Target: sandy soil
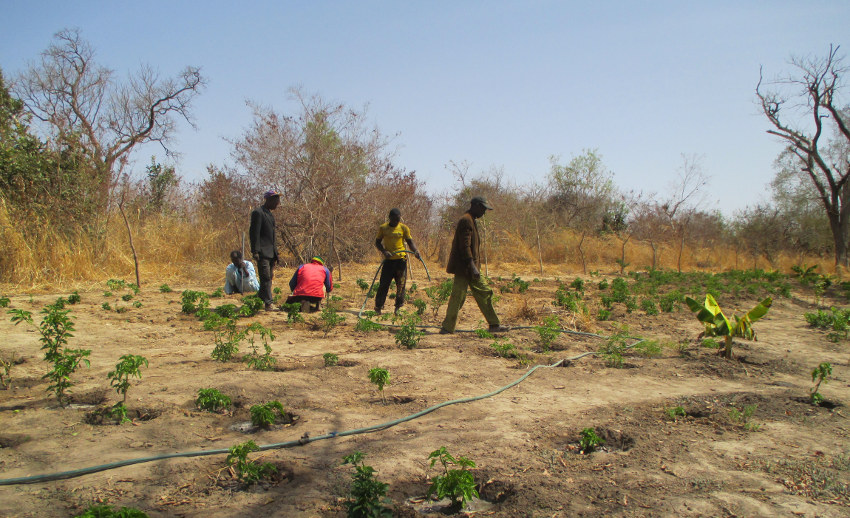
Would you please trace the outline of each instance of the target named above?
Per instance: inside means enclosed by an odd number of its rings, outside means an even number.
[[[437,469],[429,467],[428,453],[442,446],[477,463],[474,473],[481,495],[465,513],[478,516],[847,516],[850,512],[850,427],[844,402],[850,401],[847,341],[835,344],[807,325],[802,314],[813,309],[811,294],[795,292],[795,297],[778,299],[766,318],[755,325],[760,341],[735,344],[736,360],[725,360],[695,340],[702,327],[687,310],[655,316],[614,310],[614,322],[629,324],[631,334],[669,344],[687,341],[682,350],[668,346],[654,359],[629,352],[623,369],[611,368],[598,356],[587,356],[558,367],[538,369],[520,384],[492,397],[447,407],[387,429],[253,454],[282,471],[275,480],[245,489],[238,486],[221,455],[155,461],[53,482],[0,487],[0,513],[4,516],[71,516],[96,501],[139,508],[152,516],[343,516],[351,471],[340,459],[358,449],[387,484],[396,516],[445,516],[444,505],[423,498]],[[110,462],[169,453],[226,448],[248,440],[267,445],[371,426],[400,418],[446,401],[485,394],[516,380],[537,364],[547,365],[600,347],[602,339],[568,334],[560,335],[550,352],[542,352],[536,331],[516,328],[504,336],[527,356],[529,364],[496,356],[488,340],[466,331],[442,336],[431,326],[416,349],[399,348],[391,331],[358,332],[353,329],[364,296],[352,280],[372,277],[372,269],[347,272],[338,289],[346,321],[327,335],[311,324],[318,315],[308,315],[306,324],[287,325],[285,312],[264,312],[239,324],[259,321],[277,334],[272,345],[279,367],[263,373],[238,362],[220,363],[210,358],[214,338],[195,317],[180,313],[181,289],[213,291],[218,283],[174,284],[172,294],[147,285],[135,299],[142,307],[103,295],[105,287],[82,293],[82,302],[70,307],[77,326],[70,347],[91,349],[91,366],[75,373],[71,408],[59,408],[40,377],[47,371],[36,332],[31,326],[11,324],[7,314],[0,322],[0,352],[22,359],[11,370],[11,388],[0,391],[0,470],[4,479],[76,469]],[[550,278],[532,283],[527,293],[504,293],[496,306],[506,325],[529,326],[558,311],[565,326],[576,322],[552,304],[558,283]],[[106,376],[123,354],[143,354],[150,362],[128,392],[128,406],[135,421],[125,424],[87,424],[94,409],[119,401]],[[248,420],[251,404],[280,400],[296,422],[268,430],[243,432],[233,427]],[[234,399],[232,413],[216,414],[198,410],[194,404],[198,389],[213,387]],[[833,378],[820,389],[829,404],[818,407],[808,403],[812,369],[823,360],[833,363]],[[32,295],[7,293],[12,307],[32,311],[38,323],[40,308],[66,293]],[[579,432],[591,426],[607,441],[600,451],[585,455],[578,448]],[[386,404],[366,378],[369,368],[386,367],[391,375]],[[482,327],[481,315],[471,298],[461,313],[460,329]],[[613,331],[610,322],[579,322],[581,330],[608,335]],[[728,414],[756,404],[749,428]],[[683,406],[689,416],[671,422],[664,408]],[[722,302],[736,309],[749,309],[755,298]],[[342,364],[325,368],[322,354],[337,353]],[[103,301],[129,308],[124,314],[101,309]],[[425,324],[436,326],[446,307],[435,317],[427,309]],[[446,276],[438,274],[432,283],[418,278],[419,291]],[[238,302],[237,298],[212,299],[213,306]],[[512,274],[490,270],[492,278]]]

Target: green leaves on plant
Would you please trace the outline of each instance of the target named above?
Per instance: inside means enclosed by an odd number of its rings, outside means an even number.
[[[812,371],[812,381],[816,382],[810,392],[810,398],[813,405],[820,405],[824,400],[823,396],[818,392],[820,384],[828,382],[828,378],[832,373],[832,367],[830,363],[826,362],[823,362]]]
[[[344,321],[345,317],[338,314],[337,309],[334,305],[328,304],[322,308],[320,319],[320,326],[324,333],[324,336],[327,336],[329,332]]]
[[[705,301],[702,305],[690,297],[686,297],[685,302],[700,322],[704,323],[705,327],[704,336],[723,336],[725,340],[725,348],[723,356],[727,358],[732,358],[732,337],[738,337],[750,340],[756,340],[756,335],[751,325],[767,313],[772,303],[772,299],[768,297],[763,300],[742,317],[735,316],[736,322],[733,326],[724,314],[713,296],[709,293],[705,296]]]
[[[417,327],[419,323],[419,318],[415,313],[406,317],[403,324],[395,334],[395,341],[397,345],[412,349],[417,347],[424,333],[424,332]]]
[[[593,453],[597,448],[605,443],[605,440],[598,436],[594,428],[584,428],[580,433],[580,442],[579,440],[580,451],[585,454]]]
[[[116,391],[123,396],[122,404],[126,404],[126,394],[130,385],[129,378],[134,376],[141,379],[140,366],[148,367],[148,360],[142,356],[132,355],[122,355],[119,360],[114,371],[109,372],[108,376],[111,386],[115,387]]]
[[[255,426],[266,429],[276,423],[278,417],[283,418],[285,414],[284,408],[280,401],[273,401],[258,405],[251,406],[250,409],[251,422]]]
[[[329,352],[323,354],[323,359],[325,367],[329,367],[337,365],[339,361],[338,355]]]
[[[227,410],[231,404],[231,398],[223,394],[216,389],[212,388],[198,390],[198,397],[195,402],[197,407],[201,410],[212,412],[219,412]]]
[[[113,506],[105,504],[97,504],[89,507],[80,514],[74,516],[74,518],[148,518],[147,514],[135,508],[122,507],[116,511]]]
[[[385,385],[389,384],[390,379],[390,375],[387,369],[376,367],[369,370],[368,374],[368,378],[370,382],[376,385],[381,395],[383,402],[386,403],[386,401],[383,390]]]
[[[557,315],[551,315],[543,319],[543,324],[534,328],[538,334],[540,339],[540,343],[544,352],[548,352],[552,344],[560,334],[561,330],[560,322]]]
[[[447,450],[445,445],[429,454],[431,468],[439,461],[443,468],[443,474],[434,477],[428,491],[428,496],[435,494],[438,499],[449,498],[452,503],[452,507],[463,508],[471,499],[479,497],[473,475],[468,469],[475,467],[475,462],[465,457],[454,458]],[[449,469],[450,465],[459,467],[461,469]]]
[[[254,441],[247,441],[229,448],[229,454],[226,459],[228,465],[234,467],[238,480],[245,486],[249,486],[265,478],[268,478],[277,473],[277,469],[272,463],[266,463],[258,464],[248,458],[248,454],[260,450]]]
[[[366,454],[356,451],[343,458],[343,464],[352,464],[356,470],[352,475],[352,483],[349,493],[349,497],[344,504],[349,518],[388,518],[392,516],[392,511],[387,507],[390,502],[386,497],[388,484],[379,481],[375,476],[375,469],[364,464],[363,459]]]
[[[272,350],[268,342],[275,339],[273,332],[258,322],[253,322],[245,331],[248,337],[249,344],[252,348],[252,352],[245,355],[243,359],[248,366],[260,370],[268,370],[272,369],[277,360],[271,354]],[[264,353],[260,354],[254,340],[259,335],[264,349]]]

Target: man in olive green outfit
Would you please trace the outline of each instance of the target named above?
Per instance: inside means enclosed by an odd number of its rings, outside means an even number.
[[[489,325],[489,332],[494,333],[505,332],[510,329],[501,325],[492,303],[493,290],[486,285],[480,274],[480,238],[475,220],[483,216],[487,210],[492,208],[483,197],[474,197],[471,201],[470,209],[461,217],[457,224],[446,271],[454,275],[453,288],[449,302],[446,315],[441,327],[440,334],[449,334],[455,331],[459,312],[466,299],[467,288],[471,289],[472,294]]]

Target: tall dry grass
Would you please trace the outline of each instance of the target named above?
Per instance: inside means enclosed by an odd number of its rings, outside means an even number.
[[[118,214],[111,215],[101,236],[93,236],[84,232],[60,233],[47,226],[34,230],[17,223],[0,200],[0,293],[65,290],[92,288],[111,278],[135,280],[133,258],[123,221]],[[240,231],[173,214],[143,217],[137,212],[128,215],[139,263],[142,286],[219,282],[228,261],[229,252],[242,246]],[[578,248],[580,236],[570,230],[558,229],[541,236],[542,275],[540,269],[537,243],[514,233],[499,230],[490,225],[485,236],[487,271],[490,276],[511,274],[553,276],[582,275],[582,263]],[[776,269],[788,273],[793,265],[800,263],[800,257],[781,253],[772,265],[762,257],[754,257],[729,247],[686,246],[683,255],[683,270],[720,271],[751,268]],[[583,245],[588,270],[612,274],[620,271],[621,243],[612,237],[587,236]],[[440,276],[445,269],[439,251],[449,248],[452,235],[450,228],[426,237],[437,246],[419,247],[423,252],[432,254],[427,258],[431,272]],[[647,269],[652,263],[652,250],[648,244],[633,240],[626,245],[626,271]],[[677,269],[678,247],[663,244],[659,249],[656,266],[662,269]],[[828,259],[808,257],[802,262],[807,265],[818,264],[820,273],[834,273],[835,269]],[[372,231],[367,235],[352,237],[372,243]],[[378,257],[365,256],[362,262],[379,261]]]

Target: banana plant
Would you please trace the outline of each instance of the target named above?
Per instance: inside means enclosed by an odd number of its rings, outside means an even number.
[[[734,326],[723,313],[719,305],[711,294],[706,294],[705,301],[702,305],[690,297],[684,298],[687,305],[696,315],[698,320],[705,324],[705,332],[700,336],[723,336],[725,340],[725,349],[721,352],[722,356],[728,359],[732,359],[732,345],[733,337],[738,337],[750,340],[756,340],[756,335],[752,327],[753,322],[763,317],[768,311],[772,303],[772,298],[768,297],[763,300],[742,317],[734,316],[735,320]]]

